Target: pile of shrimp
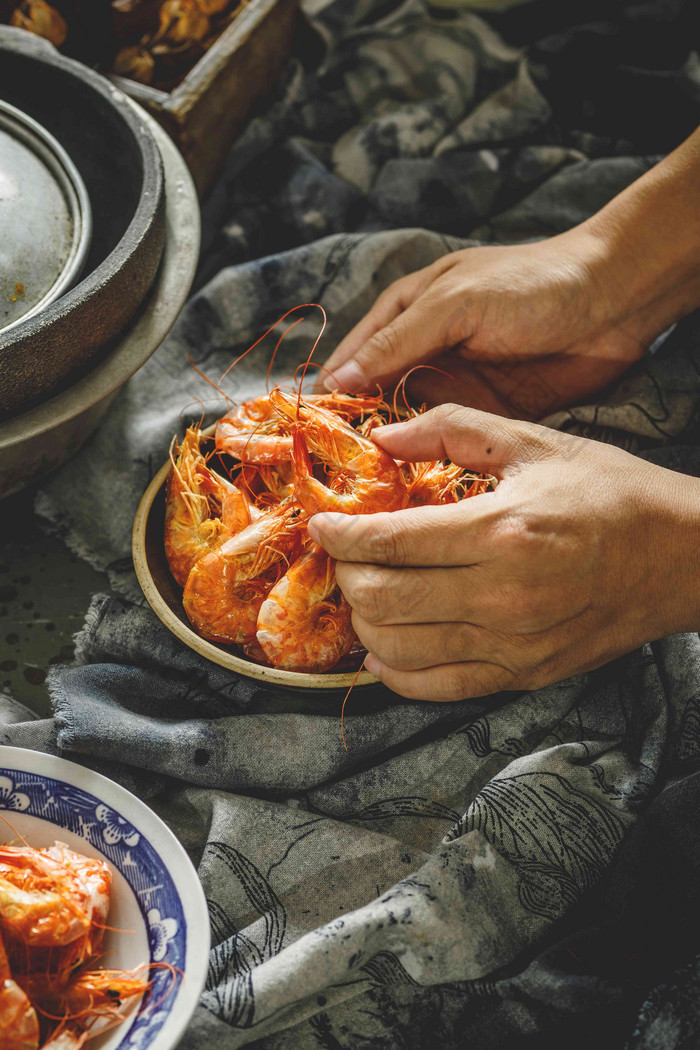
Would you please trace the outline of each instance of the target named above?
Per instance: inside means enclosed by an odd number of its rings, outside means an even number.
[[[336,583],[334,560],[310,538],[306,525],[313,514],[324,511],[358,514],[396,511],[407,507],[454,502],[489,490],[495,480],[446,462],[397,463],[371,439],[371,432],[397,415],[380,396],[354,396],[341,391],[303,396],[300,389],[276,386],[263,395],[231,407],[217,423],[213,443],[196,425],[188,429],[181,444],[171,444],[171,468],[166,489],[165,550],[171,573],[183,591],[183,607],[192,625],[203,638],[222,645],[239,646],[248,657],[271,666],[299,672],[327,672],[346,659],[364,654],[351,624],[351,609]]]
[[[91,1035],[121,1021],[123,1004],[144,994],[151,984],[134,972],[97,968],[110,901],[111,873],[104,861],[83,856],[59,842],[48,848],[0,845],[0,1046],[5,1050],[79,1050]]]

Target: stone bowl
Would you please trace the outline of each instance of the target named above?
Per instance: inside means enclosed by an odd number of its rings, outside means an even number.
[[[0,422],[0,498],[17,491],[57,467],[77,451],[93,431],[125,381],[143,365],[159,346],[176,319],[189,293],[197,264],[200,240],[200,214],[197,196],[187,165],[169,137],[148,115],[139,110],[139,118],[147,123],[162,158],[165,179],[164,248],[157,276],[143,304],[138,317],[105,356],[70,387],[22,414]]]
[[[90,364],[100,352],[105,352],[136,314],[154,280],[163,251],[165,200],[161,158],[151,127],[127,98],[107,80],[75,61],[65,58],[44,40],[17,28],[0,27],[0,98],[35,120],[60,143],[77,169],[86,187],[92,211],[92,240],[81,278],[71,289],[37,313],[0,332],[0,419],[10,417],[57,392]]]

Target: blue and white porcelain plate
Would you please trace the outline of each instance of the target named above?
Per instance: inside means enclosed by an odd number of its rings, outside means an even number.
[[[108,921],[113,930],[106,934],[105,945],[109,967],[130,969],[146,962],[170,964],[183,974],[174,983],[169,968],[152,969],[152,987],[142,1001],[132,1005],[123,1024],[90,1041],[90,1050],[170,1050],[177,1045],[196,1007],[206,979],[210,941],[208,910],[201,883],[186,853],[171,831],[144,803],[122,787],[95,772],[61,758],[24,749],[0,746],[0,814],[11,826],[0,820],[0,841],[10,841],[20,834],[34,847],[50,846],[57,840],[86,855],[103,857],[109,864],[113,875],[112,900]]]

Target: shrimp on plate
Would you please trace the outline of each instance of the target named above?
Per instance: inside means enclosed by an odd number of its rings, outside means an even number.
[[[102,943],[104,924],[108,913],[111,887],[111,872],[104,861],[77,854],[62,843],[57,843],[50,848],[39,850],[26,846],[0,846],[0,926],[10,938],[11,948],[16,940],[35,948],[69,949],[58,956],[66,969],[79,965],[96,952]]]
[[[399,467],[394,459],[368,438],[364,436],[333,412],[276,388],[269,395],[278,411],[293,423],[293,444],[292,459],[295,477],[295,496],[309,514],[325,511],[336,511],[348,514],[370,513],[400,509],[408,505],[408,492]],[[330,488],[315,477],[310,451],[331,470],[333,476]]]
[[[138,976],[136,971],[102,969],[93,971],[80,971],[65,985],[59,985],[49,976],[42,974],[28,977],[24,984],[29,997],[40,1004],[40,1011],[47,1017],[64,1022],[82,1022],[86,1020],[111,1019],[116,1018],[123,1003],[137,996],[142,996],[149,986],[149,982]]]
[[[307,518],[298,503],[293,501],[279,505],[263,514],[253,523],[196,562],[189,574],[183,591],[183,605],[187,615],[202,637],[215,642],[249,644],[255,639],[258,613],[264,599],[278,579],[280,564],[289,565],[300,552]]]
[[[272,395],[268,393],[244,402],[230,410],[218,423],[216,433],[216,448],[218,452],[227,453],[244,462],[268,465],[276,465],[290,460],[293,451],[292,428],[277,411]],[[373,409],[381,399],[377,397],[359,397],[336,392],[311,395],[305,398],[306,402],[333,412],[345,419],[352,420]]]
[[[437,460],[432,462],[405,462],[401,466],[408,490],[410,506],[424,506],[458,502],[463,499],[489,491],[495,483],[495,479],[489,475],[479,474],[468,471],[456,464]]]
[[[229,537],[247,526],[251,520],[251,503],[245,492],[210,469],[201,450],[201,434],[198,427],[189,427],[176,456],[171,445],[170,456],[172,465],[166,488],[165,551],[170,569],[179,586],[184,586],[190,570],[197,560]]]
[[[38,1050],[40,1031],[37,1013],[26,993],[13,979],[3,942],[0,935],[0,1033],[3,1050]]]
[[[120,1023],[122,1004],[146,993],[151,984],[138,971],[88,970],[101,947],[110,903],[111,871],[103,860],[82,855],[57,841],[53,846],[39,849],[27,846],[0,845],[0,1047],[4,1050],[79,1050],[92,1035],[98,1033],[100,1022]]]
[[[311,544],[273,587],[261,605],[257,620],[257,640],[269,662],[274,666],[297,671],[325,671],[331,669],[352,647],[355,637],[351,621],[351,608],[338,587],[334,572],[335,561],[316,544]]]

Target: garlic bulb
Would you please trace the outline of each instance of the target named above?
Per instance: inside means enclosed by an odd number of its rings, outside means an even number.
[[[65,41],[68,30],[67,24],[60,13],[43,0],[25,0],[14,10],[10,21],[11,25],[31,32],[48,40],[57,47],[61,46]]]

